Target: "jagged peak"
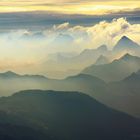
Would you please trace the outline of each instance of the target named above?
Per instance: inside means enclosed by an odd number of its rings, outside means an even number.
[[[123,37],[119,40],[132,40],[130,38],[126,36],[121,36]]]
[[[130,50],[135,49],[136,49],[140,48],[139,44],[138,44],[134,41],[129,38],[130,37],[124,36],[116,43],[115,47],[114,45],[114,50],[128,49],[132,49]]]
[[[140,59],[138,56],[134,56],[128,53],[127,53],[120,58],[122,60],[127,60],[131,59],[138,58]]]

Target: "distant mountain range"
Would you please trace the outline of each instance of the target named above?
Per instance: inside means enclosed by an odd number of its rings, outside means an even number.
[[[44,76],[40,75],[20,75],[15,73],[11,71],[6,71],[8,72],[0,73],[0,78],[7,79],[5,78],[9,79],[12,78],[16,78],[29,79],[30,80],[31,79],[35,79],[39,80],[48,79]]]
[[[88,74],[99,77],[100,78],[106,81],[106,82],[117,81],[121,80],[128,76],[132,73],[138,71],[140,68],[140,58],[136,56],[133,56],[129,54],[125,54],[124,56],[119,59],[115,60],[112,62],[108,64],[100,65],[94,65],[90,66],[81,72],[87,74]]]
[[[91,69],[91,73],[87,72],[88,73],[83,73],[60,80],[53,79],[49,79],[43,76],[39,75],[20,75],[9,71],[4,73],[0,73],[0,96],[8,96],[18,91],[32,89],[52,90],[63,91],[77,91],[85,93],[89,95],[99,101],[109,106],[127,113],[137,117],[140,117],[139,98],[140,98],[139,94],[140,86],[140,78],[139,74],[140,66],[140,58],[129,54],[127,54],[123,56],[123,57],[108,64],[97,65],[93,65],[93,66],[89,68]],[[101,79],[105,79],[107,81],[105,81]],[[108,82],[108,81],[112,81],[113,82]]]
[[[132,40],[129,38],[125,36],[123,36],[117,43],[113,48],[112,50],[109,50],[107,46],[105,45],[99,46],[98,48],[94,49],[86,49],[81,52],[81,53],[75,56],[75,55],[72,57],[63,57],[63,56],[62,52],[61,55],[56,54],[55,61],[50,56],[50,59],[41,65],[45,66],[49,66],[49,68],[44,68],[44,71],[50,75],[50,77],[55,77],[62,78],[67,77],[67,76],[76,74],[81,71],[81,70],[94,64],[106,64],[121,56],[122,56],[127,53],[128,53],[135,56],[140,56],[140,45],[136,43]],[[107,58],[108,59],[101,57],[102,56],[106,56]],[[59,75],[55,75],[56,72],[57,74],[59,70]],[[57,68],[57,71],[54,69]],[[46,70],[49,69],[48,71]],[[54,71],[53,73],[51,72]],[[68,42],[67,44],[69,44]]]
[[[45,140],[45,134],[47,140],[88,140],[92,139],[97,140],[125,140],[123,139],[132,140],[138,140],[140,135],[140,120],[132,117],[121,112],[119,112],[103,105],[92,98],[84,94],[77,92],[61,92],[51,91],[31,90],[26,91],[22,91],[17,93],[12,96],[8,97],[0,98],[0,121],[4,126],[3,128],[0,124],[0,136],[9,137],[10,135],[10,139],[7,138],[6,140],[10,140],[14,139],[14,140],[26,138],[29,140],[29,136],[33,140]],[[19,127],[14,128],[9,126],[13,124]],[[6,129],[7,122],[9,124]],[[23,130],[23,133],[20,132]],[[22,126],[21,128],[18,126]],[[42,135],[40,131],[43,133]]]

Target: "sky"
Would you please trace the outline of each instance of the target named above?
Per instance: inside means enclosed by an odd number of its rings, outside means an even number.
[[[68,14],[75,14],[94,15],[104,15],[120,13],[136,13],[140,11],[140,1],[138,0],[59,0],[59,3],[58,0],[1,0],[0,3],[0,12],[20,12],[39,11],[46,11],[59,13]]]
[[[0,67],[0,71],[6,71],[11,70],[18,73],[24,74],[28,73],[29,74],[41,74],[55,78],[55,73],[59,70],[61,74],[65,74],[69,69],[78,69],[70,65],[66,67],[61,65],[55,66],[57,65],[52,63],[60,56],[61,60],[61,54],[65,56],[74,56],[78,55],[83,51],[87,49],[93,49],[97,48],[102,45],[106,44],[111,51],[113,47],[122,36],[127,36],[139,44],[140,44],[140,24],[132,24],[125,18],[117,18],[119,19],[114,19],[110,21],[102,20],[96,24],[90,25],[91,26],[72,25],[68,22],[56,25],[53,25],[49,28],[35,30],[21,29],[10,29],[5,32],[0,32],[0,61],[1,65]],[[57,70],[53,73],[53,76],[51,75],[53,70]],[[49,63],[45,63],[49,61]],[[79,64],[78,67],[79,68]]]

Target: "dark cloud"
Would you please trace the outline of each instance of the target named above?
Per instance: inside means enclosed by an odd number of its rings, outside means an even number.
[[[122,11],[120,11],[116,13],[112,13],[108,15],[104,16],[98,16],[84,15],[80,15],[62,14],[51,12],[39,12],[41,11],[35,12],[26,12],[8,13],[0,13],[0,30],[7,30],[16,28],[23,29],[21,28],[36,29],[42,29],[51,27],[54,25],[56,25],[68,22],[69,24],[73,26],[74,25],[91,26],[103,20],[110,21],[115,18],[123,17],[127,17],[127,20],[131,23],[140,23],[140,8],[139,10],[138,8],[133,11],[126,12]]]

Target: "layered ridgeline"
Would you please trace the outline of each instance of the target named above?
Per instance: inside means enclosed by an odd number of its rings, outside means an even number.
[[[44,73],[46,73],[51,77],[56,78],[54,77],[62,78],[79,73],[82,69],[90,65],[95,63],[96,61],[102,54],[107,56],[109,52],[107,46],[103,45],[95,49],[86,49],[79,54],[78,55],[70,56],[70,57],[65,55],[65,53],[57,53],[52,57],[41,65],[44,69]]]
[[[139,92],[140,90],[140,71],[139,71],[131,74],[131,75],[124,79],[118,82],[115,82],[108,84],[107,91],[109,94],[108,102],[107,100],[106,103],[113,107],[131,114],[137,117],[140,117],[140,102],[139,104],[140,96]]]
[[[75,91],[79,91],[87,93],[87,91],[90,91],[90,93],[97,92],[95,91],[101,90],[101,91],[106,87],[106,83],[102,80],[94,76],[89,75],[85,74],[80,74],[73,76],[60,80],[53,79],[49,79],[43,76],[37,75],[20,75],[10,71],[3,73],[0,74],[0,96],[8,96],[14,93],[22,90],[35,89],[43,89],[56,90]],[[7,87],[8,85],[8,89]]]
[[[107,82],[113,81],[117,81],[121,80],[126,77],[130,75],[130,74],[139,70],[140,68],[140,58],[137,56],[133,56],[127,53],[128,54],[126,54],[120,58],[112,61],[113,62],[107,63],[107,59],[108,60],[106,57],[102,56],[99,57],[99,59],[97,59],[96,63],[84,69],[82,72],[84,74],[92,75],[100,78]],[[39,82],[44,80],[52,80],[40,75],[20,75],[10,71],[7,72],[3,73],[0,73],[0,82],[4,80],[22,79],[24,81],[26,86],[26,82],[34,80]],[[108,64],[105,64],[106,63]]]
[[[0,96],[7,96],[12,95],[10,94],[21,90],[32,89],[44,89],[46,85],[46,83],[49,79],[41,75],[22,75],[15,73],[11,71],[6,71],[8,72],[0,73],[0,90],[1,94]]]
[[[22,90],[35,89],[52,90],[67,91],[76,91],[83,92],[89,95],[103,103],[118,110],[120,110],[127,113],[137,117],[140,117],[140,111],[139,95],[140,85],[138,72],[134,73],[135,72],[135,68],[134,71],[128,71],[128,66],[126,70],[124,64],[128,64],[127,63],[123,63],[123,67],[125,68],[125,72],[124,69],[120,69],[120,71],[115,70],[114,76],[116,76],[116,73],[120,73],[122,75],[121,79],[124,78],[122,74],[128,72],[129,76],[125,77],[124,80],[121,80],[117,82],[106,83],[98,77],[86,74],[80,74],[73,76],[67,78],[62,80],[49,79],[43,76],[37,75],[21,75],[11,72],[1,73],[0,76],[0,95],[3,96],[8,96],[14,93],[15,92]],[[127,54],[119,60],[115,60],[118,61],[123,60],[123,62],[128,61],[129,57],[132,62],[133,66],[129,65],[130,66],[129,68],[134,68],[134,62],[132,61],[138,60],[139,62],[139,58],[132,56],[131,56]],[[129,78],[128,82],[125,81]],[[130,78],[133,76],[135,78]],[[129,83],[131,82],[132,84]]]
[[[126,54],[119,59],[117,59],[108,64],[98,65],[94,65],[90,66],[82,71],[82,73],[83,73],[99,77],[100,78],[107,82],[116,81],[122,80],[124,78],[128,76],[132,73],[138,71],[140,68],[140,57],[134,56],[131,55],[127,53],[128,54]]]
[[[0,122],[2,125],[0,125],[0,136],[3,135],[10,138],[9,140],[22,139],[24,138],[28,140],[29,138],[24,136],[27,132],[24,128],[28,128],[27,130],[31,129],[34,134],[30,133],[30,139],[31,140],[45,140],[45,135],[47,140],[94,140],[125,140],[123,139],[130,140],[138,140],[140,136],[140,120],[137,119],[123,113],[119,112],[107,107],[88,96],[84,94],[76,92],[60,92],[52,91],[30,90],[27,91],[22,91],[15,94],[9,97],[0,98]],[[15,129],[16,133],[15,135],[11,134],[14,130],[8,133],[4,133],[9,131],[9,128],[14,128],[9,125],[16,125],[19,130]],[[20,126],[24,132],[21,135],[20,132]],[[8,123],[9,127],[5,128]],[[3,125],[5,127],[1,127]],[[37,136],[37,138],[34,137]]]
[[[105,56],[101,55],[96,61],[94,64],[95,65],[99,65],[108,64],[109,62],[108,58]]]
[[[136,43],[132,40],[129,38],[125,36],[124,36],[120,38],[120,39],[113,48],[114,49],[110,50],[109,51],[108,46],[104,45],[97,47],[99,48],[93,49],[87,49],[83,50],[80,54],[71,56],[71,57],[65,55],[65,53],[57,53],[47,61],[41,66],[45,67],[43,66],[50,66],[45,69],[44,68],[44,73],[49,73],[47,74],[51,77],[61,77],[59,78],[70,76],[68,75],[76,74],[86,67],[87,67],[94,64],[100,65],[98,64],[106,64],[114,60],[114,58],[118,58],[118,57],[123,55],[127,53],[131,54],[135,56],[140,56],[140,45]]]

